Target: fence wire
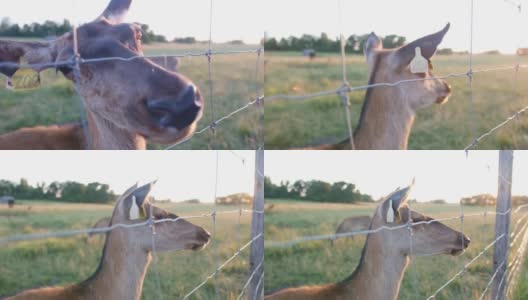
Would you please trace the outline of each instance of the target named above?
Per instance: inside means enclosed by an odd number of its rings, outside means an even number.
[[[410,215],[408,221],[402,224],[392,226],[384,225],[374,229],[362,230],[357,230],[349,232],[324,235],[318,235],[304,236],[289,240],[283,241],[265,240],[265,248],[288,248],[299,244],[316,241],[330,240],[361,235],[365,236],[371,234],[383,231],[392,231],[402,229],[408,229],[410,252],[409,256],[410,260],[411,284],[413,287],[415,298],[419,298],[417,286],[418,282],[416,271],[412,266],[414,247],[412,240],[413,228],[417,226],[452,220],[460,220],[462,238],[464,235],[464,223],[468,218],[483,217],[485,221],[488,215],[502,216],[506,216],[510,218],[514,216],[518,217],[509,232],[498,235],[477,254],[470,260],[464,263],[462,268],[425,299],[429,300],[434,298],[458,278],[468,272],[468,268],[485,255],[487,251],[501,240],[509,237],[510,241],[507,252],[492,275],[486,286],[480,295],[480,299],[484,298],[493,282],[496,278],[501,269],[505,270],[501,277],[499,285],[507,284],[507,294],[512,295],[514,286],[511,279],[518,275],[524,260],[526,251],[528,250],[528,208],[528,204],[520,205],[514,209],[510,208],[503,212],[497,211],[488,211],[486,202],[484,212],[468,213],[464,211],[464,205],[461,201],[460,210],[460,214],[456,216],[434,219],[426,221],[412,222]],[[502,176],[499,171],[497,179],[511,186],[512,182]],[[408,202],[409,214],[412,205]],[[488,172],[491,168],[487,165]],[[466,285],[462,284],[462,289]],[[465,243],[462,239],[461,244]]]
[[[518,73],[520,69],[528,68],[528,65],[520,64],[518,58],[515,66],[487,68],[478,70],[474,70],[473,65],[473,58],[474,54],[473,49],[474,21],[474,1],[470,0],[470,26],[468,58],[468,71],[461,73],[453,73],[441,76],[434,76],[423,78],[401,80],[393,82],[386,82],[355,86],[350,86],[346,78],[346,67],[343,35],[341,32],[341,62],[342,78],[343,82],[341,86],[335,89],[300,95],[282,94],[271,95],[265,98],[267,102],[282,100],[302,101],[329,96],[339,96],[344,105],[347,109],[346,116],[347,131],[351,142],[351,149],[355,149],[353,138],[353,127],[350,118],[350,113],[348,109],[349,101],[349,94],[352,92],[366,90],[379,87],[396,87],[407,83],[428,81],[429,80],[439,80],[462,77],[467,77],[468,81],[470,105],[470,114],[469,121],[473,137],[471,143],[463,149],[476,149],[482,140],[513,120],[518,118],[521,114],[528,110],[528,106],[521,109],[512,116],[480,136],[477,133],[476,118],[477,114],[475,108],[473,85],[473,79],[474,75],[479,73],[515,70],[514,93],[517,89]],[[521,3],[505,0],[505,2],[518,8],[520,19],[522,8]],[[341,12],[341,0],[339,0],[338,4]],[[339,14],[339,21],[341,27],[341,14]]]
[[[77,38],[77,26],[73,27],[74,37],[74,48],[75,54],[68,60],[59,61],[47,63],[25,64],[26,63],[0,62],[0,67],[8,67],[20,69],[26,69],[41,70],[49,68],[56,68],[67,66],[72,68],[74,76],[78,79],[80,78],[80,66],[87,64],[114,61],[129,62],[136,60],[156,58],[174,58],[197,57],[206,57],[208,62],[207,80],[211,110],[211,123],[207,126],[188,137],[170,146],[164,149],[169,150],[187,142],[195,136],[202,134],[207,131],[212,132],[212,141],[209,148],[215,149],[216,137],[216,129],[219,124],[245,110],[255,105],[261,108],[262,112],[259,122],[260,123],[257,135],[258,145],[257,149],[262,148],[264,143],[263,130],[263,102],[264,96],[259,93],[258,82],[255,97],[247,104],[217,119],[213,86],[212,69],[212,61],[214,56],[225,55],[257,54],[257,66],[255,70],[256,81],[259,79],[259,66],[264,49],[263,46],[255,49],[243,50],[212,50],[212,21],[213,15],[212,10],[213,8],[211,0],[210,25],[210,29],[208,45],[208,50],[204,52],[192,52],[181,54],[141,55],[137,55],[129,57],[119,57],[115,56],[98,58],[84,59],[79,55]],[[79,87],[79,83],[75,83],[75,87],[76,92],[81,99],[80,116],[83,125],[86,121],[84,101],[83,102]],[[89,136],[85,129],[84,136],[90,146]],[[77,79],[76,82],[81,82]]]
[[[104,227],[79,229],[40,233],[28,234],[19,234],[0,238],[0,246],[7,246],[13,243],[51,238],[61,238],[84,234],[96,234],[107,233],[120,228],[127,229],[131,229],[139,227],[147,227],[151,229],[152,263],[155,285],[157,292],[158,299],[164,299],[161,283],[161,276],[159,272],[158,260],[155,240],[156,232],[154,225],[169,222],[177,222],[181,220],[185,220],[203,218],[211,218],[213,226],[213,231],[211,237],[212,250],[216,267],[214,272],[207,276],[204,280],[185,295],[183,299],[187,299],[202,287],[210,280],[213,280],[215,291],[215,298],[220,298],[217,281],[217,277],[225,266],[238,257],[250,246],[257,240],[263,238],[264,234],[260,232],[239,248],[232,256],[222,263],[218,260],[219,258],[217,240],[217,216],[222,215],[236,215],[238,219],[237,238],[237,245],[240,245],[241,236],[241,217],[243,213],[255,215],[264,214],[264,211],[249,209],[243,209],[240,204],[237,209],[227,210],[217,210],[217,194],[219,182],[219,152],[217,151],[215,171],[214,205],[212,211],[209,213],[180,217],[172,218],[154,219],[152,214],[154,210],[150,210],[150,214],[147,219],[141,222],[130,224],[119,223]],[[249,277],[246,283],[241,290],[240,297],[247,291],[249,283],[253,278],[258,269],[263,268],[263,259],[261,262]],[[236,157],[245,165],[245,158],[238,154],[231,152]],[[255,178],[259,180],[263,179],[255,168]]]

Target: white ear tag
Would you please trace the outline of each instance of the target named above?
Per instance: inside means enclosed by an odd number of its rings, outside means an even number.
[[[392,205],[392,200],[390,200],[389,203],[389,208],[387,212],[386,221],[388,223],[393,223],[394,221],[394,213]]]
[[[427,60],[422,56],[421,49],[420,47],[416,47],[415,50],[415,56],[410,63],[410,68],[411,72],[415,74],[418,73],[427,73],[429,69],[429,64]]]
[[[139,219],[140,215],[139,214],[139,209],[136,203],[136,197],[134,196],[133,195],[132,200],[133,202],[130,209],[129,216],[130,220],[132,220]]]

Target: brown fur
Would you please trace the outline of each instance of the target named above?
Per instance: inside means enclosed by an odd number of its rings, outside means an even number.
[[[328,300],[332,299],[341,300],[362,300],[397,299],[402,279],[409,262],[409,233],[407,228],[391,230],[383,230],[367,235],[359,264],[353,273],[341,282],[318,286],[307,286],[283,289],[265,297],[266,300]],[[469,239],[461,233],[450,228],[439,222],[435,222],[425,225],[417,225],[413,227],[413,254],[423,256],[443,253],[457,255],[469,245]],[[374,229],[384,226],[395,226],[406,224],[411,213],[412,222],[428,221],[432,219],[409,209],[405,202],[410,188],[398,190],[387,197],[378,207],[372,219],[370,228]],[[387,223],[386,218],[388,209],[393,209],[396,218],[395,223]],[[390,199],[395,203],[389,208]]]
[[[38,150],[60,150],[64,149],[77,150],[85,149],[86,145],[83,129],[80,124],[69,124],[60,126],[56,125],[46,127],[42,126],[31,128],[24,128],[6,134],[0,135],[0,150],[23,150],[27,149]]]
[[[84,60],[114,57],[125,59],[138,56],[140,58],[129,61],[111,60],[99,62],[80,63],[77,73],[71,65],[52,65],[58,62],[70,61],[74,55],[73,33],[67,33],[49,42],[0,41],[0,63],[19,63],[23,60],[30,64],[46,64],[33,69],[39,72],[47,68],[56,67],[65,77],[74,82],[86,108],[87,113],[87,134],[82,149],[146,149],[147,140],[156,143],[171,144],[190,136],[194,131],[203,111],[203,98],[200,92],[192,82],[184,76],[164,68],[152,61],[142,57],[141,30],[138,25],[120,23],[128,10],[131,0],[111,0],[109,6],[99,18],[92,22],[80,26],[77,30],[79,57]],[[80,142],[75,145],[72,134],[69,142],[53,139],[56,135],[54,127],[41,127],[36,131],[25,130],[33,133],[32,138],[17,142],[18,134],[2,136],[8,145],[15,145],[20,149],[59,149],[79,149]],[[18,70],[18,65],[0,67],[0,72],[9,78]],[[176,68],[176,60],[169,59],[170,67]]]
[[[132,228],[117,228],[106,234],[105,244],[99,266],[92,276],[82,282],[62,287],[47,287],[25,291],[5,300],[105,300],[110,299],[121,300],[139,300],[141,296],[143,281],[151,259],[152,243],[152,229],[148,226],[139,226]],[[186,249],[199,250],[206,246],[210,237],[209,233],[202,228],[183,219],[176,222],[165,222],[154,225],[156,233],[154,240],[157,252],[171,251]],[[146,199],[150,191],[152,184],[138,188],[134,186],[124,193],[117,202],[109,224],[131,224],[145,221],[144,219],[130,220],[129,212],[132,205],[140,205],[148,215],[152,214],[155,219],[177,218],[177,216],[151,204]]]
[[[451,87],[443,80],[433,79],[419,81],[407,82],[394,87],[382,86],[367,89],[360,117],[353,136],[355,148],[359,150],[386,150],[407,149],[409,138],[414,121],[416,112],[420,109],[430,106],[436,103],[441,104],[446,102],[451,92]],[[434,54],[438,45],[449,28],[449,23],[442,31],[429,35],[396,49],[383,49],[381,39],[372,33],[365,46],[365,53],[370,69],[369,85],[379,83],[392,83],[402,80],[413,80],[423,78],[433,77],[430,59]],[[412,74],[408,65],[414,56],[414,47],[421,47],[423,56],[430,61],[430,69],[426,74]],[[315,150],[343,150],[350,149],[350,138],[335,144],[328,144],[307,148]]]

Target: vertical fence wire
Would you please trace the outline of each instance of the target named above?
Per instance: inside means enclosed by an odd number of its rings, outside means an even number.
[[[214,91],[212,76],[212,31],[213,25],[212,27],[213,21],[213,0],[210,0],[209,23],[209,36],[207,57],[208,63],[208,80],[209,94],[209,98],[211,109],[211,122],[210,128],[212,135],[212,139],[209,147],[212,149],[216,149],[217,146],[216,131],[217,130],[216,121],[215,104],[213,91]]]
[[[407,214],[408,212],[407,221],[407,228],[409,236],[409,266],[412,270],[412,277],[415,300],[419,300],[418,282],[417,273],[417,269],[415,264],[413,264],[413,254],[416,258],[414,251],[413,242],[413,232],[412,221],[411,206],[410,202],[407,202],[408,207]],[[388,208],[392,210],[392,207]],[[413,179],[413,183],[414,185],[414,181]]]
[[[152,251],[153,265],[157,291],[158,289],[158,299],[163,300],[163,294],[161,284],[161,280],[159,270],[157,253],[155,239],[156,233],[152,206],[149,210],[149,220],[148,218],[149,225],[151,229],[151,243]],[[131,204],[135,206],[135,203]]]
[[[78,96],[78,102],[79,112],[81,120],[81,125],[83,129],[83,133],[85,140],[86,146],[91,145],[91,140],[86,120],[86,116],[87,114],[85,108],[85,102],[82,95],[81,86],[81,72],[80,67],[82,59],[79,52],[78,33],[78,27],[74,24],[72,29],[73,37],[73,46],[74,53],[72,59],[73,67],[72,65],[72,70],[74,78],[74,85],[76,92]]]
[[[346,72],[346,42],[344,38],[342,20],[342,0],[338,0],[338,13],[340,37],[340,41],[342,80],[342,91],[338,93],[341,99],[344,111],[347,130],[350,141],[351,150],[355,150],[355,146],[353,138],[353,132],[351,116],[350,111],[350,95],[345,89],[350,87],[347,79]]]
[[[470,0],[470,33],[469,40],[470,42],[468,54],[468,70],[467,74],[469,90],[470,106],[471,107],[470,114],[470,125],[472,137],[473,142],[469,148],[474,148],[478,146],[478,139],[476,119],[476,110],[474,97],[473,86],[473,46],[474,24],[474,0]]]
[[[217,198],[218,186],[219,164],[219,152],[220,151],[216,150],[215,174],[214,195],[214,200],[212,217],[213,227],[212,239],[214,247],[213,248],[213,254],[214,258],[215,266],[220,266],[219,255],[219,248],[217,234]],[[216,300],[221,299],[219,298],[218,279],[218,268],[213,275],[213,280],[215,295]]]
[[[263,50],[263,43],[257,52],[257,56],[255,72],[255,91],[256,107],[259,114],[259,123],[257,131],[257,150],[264,149],[265,140],[264,131],[264,104],[263,100],[259,100],[261,95],[262,95],[261,90],[262,88],[260,82],[260,70],[261,58]]]

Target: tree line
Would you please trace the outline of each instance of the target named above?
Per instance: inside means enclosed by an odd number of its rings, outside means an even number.
[[[300,37],[291,36],[287,38],[276,39],[274,37],[266,39],[265,44],[266,51],[301,51],[305,49],[312,49],[321,52],[340,52],[341,48],[341,42],[339,38],[331,39],[326,33],[322,33],[319,37],[309,34],[305,34]],[[354,34],[348,37],[346,41],[345,49],[347,53],[361,54],[368,38],[369,34],[359,35]],[[389,35],[382,38],[383,46],[386,48],[393,48],[401,46],[406,43],[406,37],[395,35]]]
[[[265,197],[271,199],[290,199],[306,201],[343,203],[368,202],[372,202],[373,199],[370,195],[361,193],[353,183],[341,182],[330,183],[319,180],[309,180],[311,181],[298,180],[294,182],[282,181],[278,184],[273,183],[269,177],[265,177],[264,185]]]
[[[0,37],[21,38],[45,38],[56,37],[66,33],[72,31],[73,27],[70,21],[65,19],[61,23],[49,20],[42,23],[35,23],[21,25],[12,23],[10,19],[5,17],[0,20]],[[167,43],[170,41],[163,35],[157,34],[146,24],[140,24],[142,31],[142,43],[146,44],[155,43]],[[170,42],[186,44],[189,44],[202,43],[193,37],[176,37]],[[240,40],[229,41],[228,43],[235,45],[240,45],[245,43]]]
[[[53,182],[49,184],[39,183],[36,186],[30,185],[26,179],[22,179],[18,182],[13,182],[5,180],[0,180],[0,196],[12,196],[17,199],[32,200],[47,200],[65,202],[101,203],[108,203],[116,200],[116,196],[110,189],[109,185],[96,182],[85,184],[72,181],[62,182]]]
[[[0,37],[27,38],[46,38],[59,36],[68,32],[72,31],[73,27],[70,21],[65,19],[61,23],[48,20],[42,23],[32,22],[34,23],[21,25],[12,23],[9,18],[5,17],[0,22]],[[141,24],[142,34],[142,43],[164,42],[168,42],[166,37],[155,33],[145,24]]]

